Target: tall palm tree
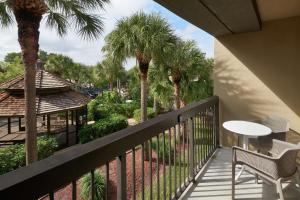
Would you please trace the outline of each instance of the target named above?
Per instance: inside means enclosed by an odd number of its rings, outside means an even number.
[[[105,3],[109,2],[109,0],[0,0],[0,26],[5,27],[11,25],[15,20],[18,28],[18,40],[21,48],[23,61],[25,68],[24,80],[25,82],[24,88],[25,96],[25,116],[26,138],[26,163],[28,164],[34,162],[37,158],[37,141],[36,118],[36,109],[35,100],[36,96],[35,83],[35,77],[36,71],[35,67],[38,56],[39,44],[39,29],[41,21],[44,17],[47,25],[57,30],[58,35],[62,35],[66,34],[68,29],[71,25],[75,28],[79,35],[86,39],[98,38],[101,32],[102,34],[103,24],[101,20],[98,16],[88,13],[92,9],[102,9]]]
[[[147,112],[148,86],[147,82],[148,72],[149,65],[151,61],[157,57],[161,56],[162,48],[169,43],[171,43],[174,37],[171,29],[167,21],[157,14],[146,14],[142,12],[138,12],[130,17],[124,18],[118,21],[116,28],[105,38],[106,44],[103,49],[104,51],[108,52],[116,58],[121,58],[124,60],[129,57],[135,57],[138,63],[139,71],[140,75],[141,93],[141,121],[145,121],[147,117]]]
[[[109,87],[110,91],[112,91],[114,82],[116,82],[119,77],[124,73],[124,69],[122,66],[122,62],[119,61],[110,56],[107,57],[107,58],[103,60],[100,64],[97,65],[97,69],[98,71],[99,77],[105,77],[105,78],[109,83]]]
[[[164,58],[160,64],[167,68],[169,70],[169,74],[174,88],[174,109],[178,109],[180,108],[181,96],[181,82],[187,71],[192,70],[196,70],[195,65],[198,65],[200,60],[204,58],[203,55],[199,49],[194,41],[184,41],[178,38],[175,44],[169,48],[164,48],[165,53],[163,54],[167,55],[165,59]],[[189,79],[192,77],[188,76],[187,78]]]

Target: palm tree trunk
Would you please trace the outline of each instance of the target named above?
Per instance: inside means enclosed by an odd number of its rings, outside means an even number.
[[[109,87],[110,91],[113,91],[113,82],[111,80],[109,83]]]
[[[147,75],[147,73],[145,73],[141,72],[141,122],[143,122],[147,120],[147,106],[148,92]]]
[[[140,62],[139,65],[140,72],[141,90],[141,122],[143,122],[147,120],[147,108],[148,90],[147,77],[148,73],[149,63],[144,63]],[[145,154],[144,156],[146,161],[149,161],[150,157],[149,155],[150,153],[150,142],[146,142],[144,143],[145,149]]]
[[[158,102],[156,97],[154,94],[153,101],[153,108],[155,115],[156,117],[158,113]]]
[[[38,45],[39,37],[39,25],[42,17],[28,12],[15,12],[15,15],[18,26],[18,40],[21,47],[22,53],[23,62],[25,67],[24,82],[25,106],[25,121],[26,143],[25,147],[26,151],[26,163],[27,165],[37,160],[37,140],[36,117],[36,90],[35,85],[36,67],[36,63],[38,58],[38,54],[39,44]]]
[[[174,84],[174,106],[175,110],[179,109],[180,107],[180,83],[179,81],[175,81]]]

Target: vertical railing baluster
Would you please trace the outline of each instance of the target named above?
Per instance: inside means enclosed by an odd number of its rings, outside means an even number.
[[[176,164],[176,147],[177,149],[176,144],[176,138],[177,140],[176,136],[177,134],[176,129],[176,125],[174,128],[174,189],[175,199],[177,196],[177,179],[176,166],[177,162]]]
[[[159,169],[159,161],[160,157],[159,156],[160,149],[159,138],[159,134],[157,137],[157,160],[156,164],[157,174],[157,200],[161,199],[160,198],[160,184]]]
[[[54,200],[54,192],[53,191],[49,193],[49,198],[50,200]]]
[[[186,148],[185,133],[185,124],[184,122],[182,123],[183,129],[182,135],[183,139],[183,166],[184,164],[183,169],[183,174],[184,182],[184,186],[186,186],[186,162],[185,158]]]
[[[135,182],[136,177],[135,170],[135,148],[136,147],[132,148],[132,199],[135,200],[136,198],[136,180]]]
[[[200,120],[200,116],[198,112],[197,117],[197,130],[198,128],[197,135],[197,144],[198,164],[197,162],[199,170],[201,169],[201,155],[200,148],[201,142],[200,133],[201,129],[200,125],[201,121]]]
[[[91,170],[90,174],[91,172],[91,200],[95,200],[95,181],[94,174],[94,170]]]
[[[105,176],[106,178],[105,183],[105,199],[108,200],[109,198],[109,162],[106,162],[105,169]]]
[[[219,99],[216,104],[216,144],[218,148],[220,145],[219,130]]]
[[[165,136],[165,131],[163,131],[163,199],[165,200],[166,198],[166,165],[165,161],[166,163],[165,159],[166,151],[165,153],[166,149]]]
[[[178,134],[178,138],[179,136],[178,141],[178,152],[179,164],[178,168],[179,166],[179,190],[181,193],[181,182],[182,184],[181,179],[181,123],[179,123]]]
[[[124,153],[116,158],[117,160],[117,199],[120,200],[126,200],[126,153]]]
[[[152,174],[152,139],[151,137],[149,144],[150,144],[149,149],[149,171],[150,187],[150,199],[153,199],[153,181],[152,177],[153,179]],[[158,153],[158,150],[157,151]]]
[[[169,199],[171,200],[172,198],[172,183],[171,181],[172,177],[171,179],[172,173],[172,157],[171,142],[171,129],[169,129],[169,135],[168,133],[169,138],[168,136],[169,140]]]
[[[142,146],[141,149],[141,166],[142,174],[141,172],[142,176],[142,200],[146,199],[145,198],[145,186],[144,175],[145,177],[144,170],[144,144],[140,145]]]
[[[205,161],[209,160],[208,159],[208,127],[207,112],[207,108],[205,108],[204,122],[205,126],[205,150],[206,148],[205,153]]]
[[[189,177],[190,181],[194,181],[195,180],[194,173],[194,132],[193,128],[194,128],[193,124],[193,120],[194,119],[190,118],[188,120],[188,132],[190,144],[189,145],[190,152],[189,157],[190,166],[189,167]]]
[[[76,200],[77,198],[77,185],[76,180],[73,180],[72,183],[72,200]]]

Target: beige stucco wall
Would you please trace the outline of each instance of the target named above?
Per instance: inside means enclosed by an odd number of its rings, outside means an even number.
[[[260,119],[268,115],[277,115],[282,116],[290,120],[291,128],[300,133],[300,17],[295,17],[287,19],[267,22],[262,24],[262,31],[256,32],[223,36],[216,39],[215,44],[215,63],[214,80],[215,92],[220,98],[221,110],[220,112],[221,122],[228,120],[239,119]],[[224,145],[232,144],[232,135],[226,132],[222,127],[221,140]]]

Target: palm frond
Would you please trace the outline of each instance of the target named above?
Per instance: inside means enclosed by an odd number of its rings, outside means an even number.
[[[12,22],[14,22],[12,13],[8,6],[7,1],[0,1],[0,26],[3,27],[7,27],[12,24],[14,23]]]
[[[54,11],[49,11],[47,16],[46,19],[46,25],[52,28],[55,28],[60,37],[67,33],[67,28],[69,24],[65,16],[59,13],[53,12]]]
[[[98,9],[103,9],[105,4],[110,2],[110,0],[44,0],[47,4],[50,11],[49,12],[50,19],[49,23],[51,27],[55,27],[58,31],[60,36],[66,32],[65,28],[69,25],[73,25],[79,35],[84,39],[90,40],[91,39],[96,39],[100,37],[103,31],[103,19],[98,15],[90,13]],[[66,24],[66,27],[62,26]]]

